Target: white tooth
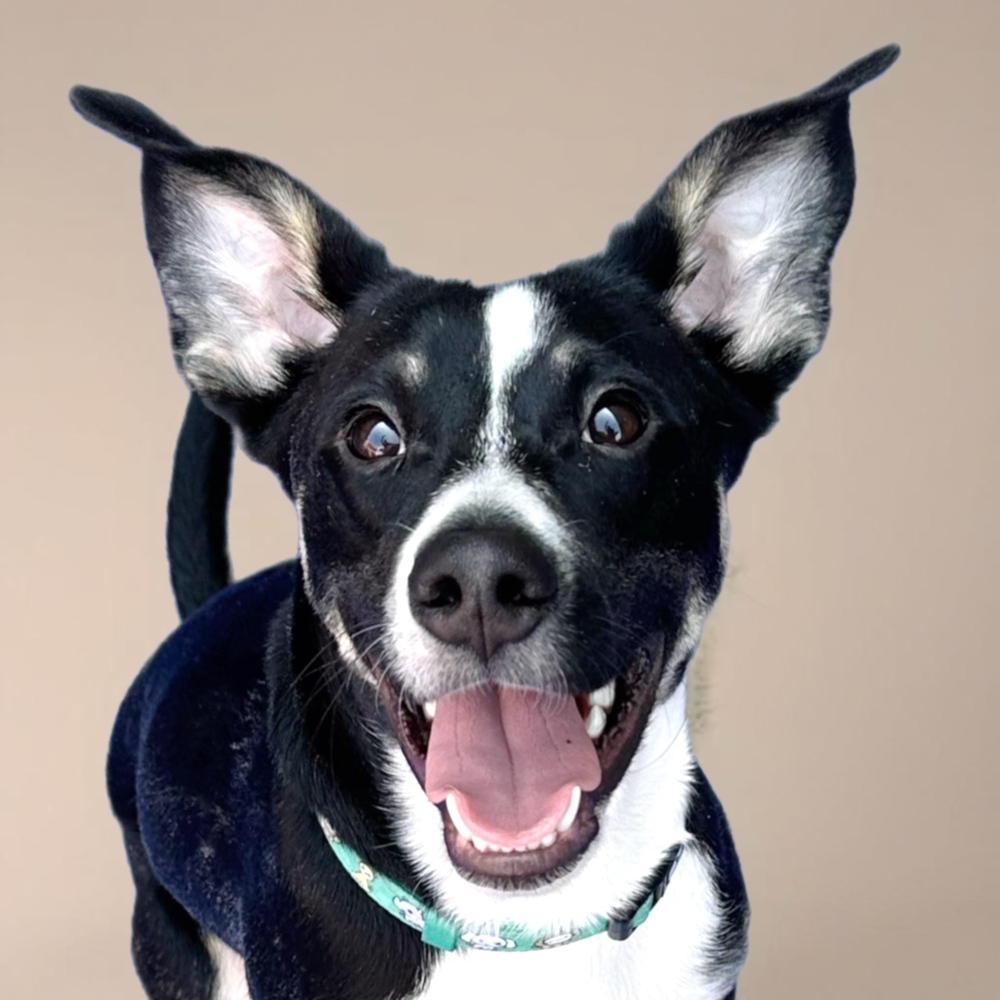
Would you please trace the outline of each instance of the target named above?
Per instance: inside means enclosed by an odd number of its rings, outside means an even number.
[[[478,837],[472,836],[471,840],[476,850],[482,853],[486,852],[489,848],[489,845],[484,841]]]
[[[425,717],[428,721],[432,721],[436,715],[437,701],[427,701],[423,706],[423,710]]]
[[[514,848],[515,852],[521,853],[525,852],[529,850],[529,846],[518,846]]]
[[[613,680],[603,687],[593,692],[589,695],[590,703],[598,706],[606,710],[613,706],[615,697],[615,681]]]
[[[532,851],[536,850],[540,848],[540,842],[534,842],[526,846],[526,851]]]
[[[540,848],[546,848],[551,846],[555,843],[557,835],[555,832],[553,832],[543,838],[540,843]]]
[[[580,786],[574,786],[571,796],[570,803],[564,816],[557,827],[557,832],[562,833],[568,830],[572,825],[576,818],[578,812],[582,794]]]
[[[593,705],[586,719],[585,726],[587,734],[592,740],[596,740],[603,733],[606,723],[606,714],[603,708],[597,705]]]
[[[473,836],[467,824],[461,816],[457,804],[454,792],[449,792],[446,799],[446,804],[449,815],[459,834],[467,840],[474,840]]]
[[[500,849],[502,853],[512,853],[513,849],[512,847],[508,846],[502,846]]]

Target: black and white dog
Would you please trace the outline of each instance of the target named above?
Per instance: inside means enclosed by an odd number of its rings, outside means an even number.
[[[519,282],[487,288],[423,278],[390,264],[384,252],[302,184],[265,160],[196,144],[129,97],[81,87],[71,97],[85,118],[142,149],[146,235],[166,300],[177,366],[194,394],[177,452],[169,528],[174,585],[185,621],[138,676],[118,716],[109,757],[109,787],[137,887],[132,946],[141,981],[156,1000],[353,1000],[548,997],[693,1000],[732,997],[746,950],[748,906],[725,815],[693,756],[686,720],[685,672],[724,575],[728,542],[726,498],[754,442],[774,424],[777,400],[821,345],[829,319],[830,260],[851,208],[855,171],[848,122],[849,93],[889,68],[899,49],[887,46],[798,98],[730,120],[705,138],[601,253]],[[297,508],[299,558],[229,587],[224,535],[232,426],[249,455],[273,469]]]

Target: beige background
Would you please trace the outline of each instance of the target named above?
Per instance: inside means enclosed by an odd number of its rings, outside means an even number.
[[[2,719],[0,723],[0,996],[52,1000],[137,1000],[127,947],[131,888],[117,830],[105,803],[102,770],[107,734],[128,680],[175,622],[161,541],[170,454],[186,396],[170,362],[162,304],[142,239],[137,154],[72,115],[65,93],[77,81],[134,93],[202,142],[253,150],[301,175],[412,269],[485,281],[510,278],[599,249],[613,224],[630,216],[693,143],[724,117],[801,91],[888,40],[903,43],[903,60],[853,102],[859,181],[855,212],[834,265],[834,321],[827,347],[786,400],[780,428],[758,447],[732,499],[735,572],[713,620],[703,669],[710,685],[699,750],[734,825],[754,907],[752,946],[740,998],[994,998],[1000,913],[997,685],[997,269],[997,3],[843,0],[835,4],[757,3],[289,2],[270,11],[251,2],[15,1],[2,14],[2,470]],[[292,513],[267,474],[242,462],[237,474],[233,531],[237,570],[243,574],[294,551]]]

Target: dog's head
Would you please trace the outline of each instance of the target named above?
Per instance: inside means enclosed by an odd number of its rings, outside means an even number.
[[[802,97],[728,121],[705,138],[601,253],[520,282],[488,288],[422,278],[389,263],[385,252],[299,182],[270,163],[240,153],[197,146],[130,99],[78,89],[75,103],[91,119],[143,148],[147,234],[169,312],[176,361],[189,386],[235,426],[248,453],[274,469],[298,509],[305,590],[341,664],[382,694],[384,736],[400,745],[429,799],[440,807],[445,839],[455,867],[473,877],[528,881],[565,870],[597,834],[599,806],[625,774],[654,705],[677,689],[723,579],[727,545],[725,501],[752,444],[773,423],[776,401],[822,344],[829,317],[829,264],[850,210],[855,175],[848,123],[848,94],[891,64],[895,49],[878,51]]]

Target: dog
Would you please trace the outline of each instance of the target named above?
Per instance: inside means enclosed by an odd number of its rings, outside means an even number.
[[[153,1000],[383,1000],[570,996],[577,1000],[732,999],[746,954],[749,906],[725,814],[692,752],[686,717],[686,670],[724,576],[728,546],[726,500],[753,443],[774,425],[778,400],[825,340],[831,259],[850,212],[855,182],[848,97],[896,61],[895,45],[873,52],[805,95],[727,121],[708,135],[600,253],[527,279],[486,288],[418,276],[390,263],[384,250],[284,170],[254,156],[198,145],[130,97],[78,86],[70,98],[84,118],[141,149],[145,231],[168,311],[174,356],[192,395],[177,449],[167,525],[172,581],[184,622],[139,673],[120,710],[111,740],[107,784],[136,886],[132,949],[140,980]],[[297,510],[299,557],[230,585],[225,528],[233,432],[248,455],[272,469]]]

